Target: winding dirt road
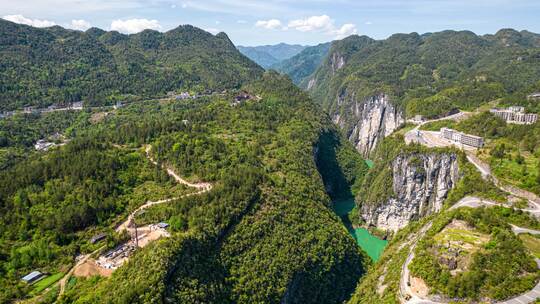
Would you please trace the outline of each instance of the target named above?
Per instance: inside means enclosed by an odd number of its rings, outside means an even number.
[[[212,189],[212,184],[204,182],[196,183],[192,183],[186,180],[181,177],[170,167],[166,167],[167,173],[172,177],[179,183],[194,188],[199,189],[199,191],[192,193],[186,194],[182,196],[171,198],[155,201],[149,201],[139,207],[132,212],[125,221],[120,224],[115,230],[119,232],[123,230],[127,230],[131,225],[136,214],[141,211],[150,207],[161,204],[166,203],[183,198],[202,194],[208,192]],[[150,154],[151,149],[151,145],[147,145],[145,148],[145,153],[150,162],[157,166],[158,164],[152,157]]]
[[[212,189],[212,184],[204,182],[198,183],[191,183],[181,177],[171,168],[167,166],[166,170],[169,175],[175,179],[175,181],[186,186],[198,189],[199,191],[193,193],[189,193],[182,196],[155,201],[149,201],[145,203],[132,212],[125,221],[120,224],[115,230],[117,232],[124,230],[128,230],[137,212],[156,205],[166,203],[183,198],[202,194],[208,192]],[[95,253],[103,248],[100,248],[89,254],[83,256],[81,260],[79,260],[57,284],[60,288],[58,296],[59,298],[65,291],[65,285],[77,267],[83,264]],[[157,166],[157,163],[150,154],[151,149],[151,145],[147,145],[145,148],[145,153],[150,162]]]

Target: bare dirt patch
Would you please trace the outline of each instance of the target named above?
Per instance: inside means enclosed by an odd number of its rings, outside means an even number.
[[[490,236],[480,232],[468,224],[464,221],[454,219],[451,223],[450,223],[440,232],[433,238],[437,244],[434,248],[434,252],[433,252],[441,264],[447,267],[452,275],[455,275],[460,272],[467,270],[471,262],[471,258],[473,253],[481,250],[483,245],[489,241]]]
[[[429,288],[422,278],[412,277],[410,282],[411,284],[411,292],[421,298],[425,298],[428,296],[429,292]]]
[[[90,120],[89,118],[90,123],[95,124],[99,123],[104,120],[106,116],[108,116],[109,113],[107,112],[99,112],[91,115]]]
[[[73,274],[76,277],[89,277],[97,275],[106,277],[110,277],[113,271],[112,269],[106,269],[98,266],[93,259],[90,259],[75,268]]]

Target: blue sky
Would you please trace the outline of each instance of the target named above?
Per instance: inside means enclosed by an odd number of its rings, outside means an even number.
[[[252,0],[244,1],[222,0],[20,0],[0,0],[0,17],[13,21],[38,26],[58,25],[83,30],[92,25],[107,30],[118,30],[125,33],[132,33],[148,28],[165,31],[182,24],[191,24],[214,33],[225,31],[236,45],[274,44],[281,42],[307,44],[311,45],[345,37],[355,33],[381,39],[395,33],[430,32],[448,29],[471,30],[479,34],[493,33],[502,28],[526,29],[535,32],[540,32],[540,0],[411,0],[407,1],[389,0],[288,0]]]

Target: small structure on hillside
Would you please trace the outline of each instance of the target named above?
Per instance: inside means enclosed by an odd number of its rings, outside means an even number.
[[[45,277],[45,274],[44,274],[39,271],[35,270],[21,278],[21,282],[22,281],[28,284],[32,284],[40,280]]]
[[[157,227],[161,229],[165,229],[169,227],[169,224],[163,222],[159,222],[161,223],[156,224]]]
[[[52,142],[49,142],[43,139],[39,139],[34,146],[35,149],[39,151],[46,151],[55,146],[56,146],[56,144]]]
[[[175,96],[175,97],[177,100],[181,100],[190,99],[191,97],[190,93],[188,92],[183,92],[180,94]]]
[[[117,101],[113,107],[113,109],[118,109],[123,107],[124,105],[122,101]]]
[[[446,128],[442,128],[440,131],[441,137],[454,142],[478,148],[481,148],[484,144],[484,139],[481,137],[460,132],[452,129]]]
[[[73,102],[70,107],[71,109],[76,110],[82,110],[84,105],[82,100],[77,102]]]
[[[98,234],[94,236],[90,239],[90,243],[93,244],[94,244],[103,240],[108,236],[104,233],[99,233],[101,234]]]
[[[38,113],[40,111],[34,106],[26,106],[25,108],[24,106],[23,113],[28,114]]]
[[[234,99],[233,103],[231,104],[234,106],[238,105],[244,102],[244,101],[254,99],[254,96],[250,95],[249,93],[245,91],[241,91]]]
[[[501,118],[508,123],[519,124],[535,124],[538,120],[538,115],[531,113],[525,113],[525,108],[521,106],[512,106],[506,109],[491,109],[490,112],[496,116]]]
[[[527,96],[527,99],[530,100],[540,100],[540,92],[536,92],[534,93],[533,93]]]
[[[414,122],[412,123],[421,123],[425,120],[424,119],[422,115],[415,115],[412,121]]]

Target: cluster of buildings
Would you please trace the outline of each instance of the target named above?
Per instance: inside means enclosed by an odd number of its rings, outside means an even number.
[[[27,106],[23,108],[23,113],[28,114],[35,114],[51,112],[57,111],[78,110],[82,110],[84,105],[82,101],[77,101],[79,102],[74,102],[63,105],[54,104],[49,106],[46,108],[39,108],[32,106]]]
[[[178,100],[183,100],[188,99],[195,98],[195,96],[191,96],[189,92],[182,92],[178,94],[174,91],[171,91],[167,93],[167,96],[171,98],[174,98]]]
[[[84,105],[82,101],[77,101],[79,102],[74,102],[63,105],[54,104],[49,106],[46,108],[38,108],[34,106],[25,106],[22,110],[22,114],[38,114],[51,112],[58,111],[79,110],[83,110]],[[6,118],[14,115],[19,111],[5,111],[0,114],[0,119]]]
[[[126,262],[130,255],[136,250],[136,246],[131,242],[124,244],[120,245],[101,256],[99,258],[96,262],[97,265],[105,269],[115,269],[119,267]]]
[[[521,124],[535,124],[538,120],[538,115],[531,113],[525,113],[525,108],[520,106],[513,106],[506,109],[491,109],[490,112],[496,116],[501,118],[508,123]]]
[[[255,97],[245,91],[241,91],[237,96],[236,95],[232,104],[234,106],[235,106],[239,105],[245,101],[253,99],[255,99]]]
[[[42,139],[38,140],[34,146],[34,148],[38,151],[46,151],[50,149],[59,145],[65,144],[66,140],[64,136],[58,133],[56,133],[48,138],[50,139],[48,140]],[[58,145],[57,142],[62,142]]]
[[[481,137],[460,132],[452,129],[446,128],[441,128],[440,133],[442,138],[461,144],[471,146],[477,148],[481,148],[484,144],[484,139]]]

